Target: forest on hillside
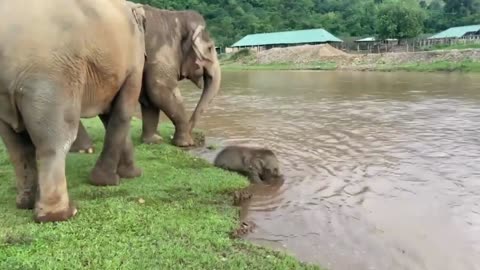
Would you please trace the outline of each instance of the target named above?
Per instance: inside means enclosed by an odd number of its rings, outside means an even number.
[[[357,37],[369,35],[401,39],[415,37],[423,33],[434,33],[453,26],[473,24],[480,24],[480,0],[173,0],[133,0],[133,1],[165,9],[177,10],[190,9],[200,12],[207,21],[209,30],[215,39],[218,46],[229,46],[247,34],[314,28],[323,28],[340,37]]]

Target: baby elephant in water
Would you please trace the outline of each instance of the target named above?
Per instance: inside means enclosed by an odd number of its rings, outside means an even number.
[[[250,181],[255,183],[270,182],[280,179],[281,177],[279,170],[279,162],[275,155],[271,150],[263,148],[257,148],[242,146],[229,146],[224,148],[221,152],[219,152],[214,161],[215,166],[223,169],[236,172],[248,177]]]

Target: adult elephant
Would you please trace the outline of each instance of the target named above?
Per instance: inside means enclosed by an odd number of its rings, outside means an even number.
[[[99,115],[106,126],[105,145],[91,175],[92,183],[98,185],[117,185],[119,177],[135,177],[142,173],[134,164],[133,149],[129,134],[130,120],[139,97],[145,56],[144,32],[145,28],[145,17],[142,7],[118,0],[38,0],[0,1],[0,135],[6,147],[15,170],[17,187],[17,207],[23,209],[34,209],[35,222],[64,221],[75,215],[77,211],[69,199],[65,171],[65,159],[69,149],[76,136],[80,117],[94,117]]]
[[[206,25],[204,18],[198,13],[194,11],[168,11],[144,5],[146,20],[148,25],[145,37],[146,51],[148,56],[144,70],[143,84],[140,102],[142,113],[142,139],[144,143],[159,143],[163,140],[157,133],[160,109],[166,114],[175,126],[175,133],[173,139],[173,145],[185,147],[194,145],[192,131],[201,114],[205,111],[208,105],[219,91],[221,80],[221,73],[214,42],[205,29]],[[203,90],[201,97],[190,119],[188,117],[178,86],[178,82],[187,78]],[[70,151],[75,152],[92,152],[92,143],[85,129],[80,126],[77,138]]]

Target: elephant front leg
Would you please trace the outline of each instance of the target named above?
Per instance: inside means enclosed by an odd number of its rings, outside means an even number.
[[[79,119],[80,107],[69,101],[76,100],[75,98],[70,99],[63,99],[61,95],[56,95],[61,92],[55,85],[47,81],[43,81],[35,85],[39,91],[26,91],[19,104],[19,109],[24,120],[26,129],[35,147],[35,154],[37,163],[38,175],[38,181],[37,200],[35,204],[35,221],[40,222],[49,222],[64,221],[76,215],[77,209],[71,204],[67,188],[67,184],[65,172],[66,157],[73,141],[76,135]],[[55,93],[50,96],[46,97],[44,93]]]
[[[40,222],[45,222],[64,221],[76,215],[77,211],[76,207],[71,204],[70,201],[67,189],[67,184],[65,172],[65,160],[68,149],[61,147],[42,146],[37,149],[37,155],[39,158],[39,197],[35,209],[35,221]]]
[[[183,103],[181,99],[181,95],[179,90],[176,86],[173,90],[163,87],[159,86],[155,89],[159,89],[153,101],[156,106],[162,110],[173,123],[175,127],[175,131],[173,139],[173,144],[180,147],[187,147],[195,145],[191,132],[189,124],[189,120]]]
[[[162,137],[158,134],[157,130],[159,122],[160,111],[157,107],[149,105],[145,105],[141,104],[142,118],[142,139],[143,143],[150,144],[159,144],[163,142]]]
[[[37,181],[37,168],[35,158],[35,148],[28,134],[24,132],[20,134],[13,131],[8,125],[1,121],[0,122],[0,133],[9,154],[10,159],[15,169],[17,191],[16,204],[18,209],[33,209],[35,204]]]
[[[137,75],[132,75],[125,81],[113,103],[112,108],[109,114],[99,116],[106,127],[104,146],[95,166],[91,173],[91,184],[99,186],[105,186],[118,185],[120,177],[119,172],[123,173],[123,171],[118,171],[118,167],[121,165],[133,166],[133,146],[129,145],[131,143],[126,143],[128,138],[131,118],[134,112],[135,106],[138,99],[139,90],[141,85],[141,76],[139,79]],[[120,163],[122,156],[126,156],[121,164]],[[123,154],[130,151],[127,156]]]
[[[94,153],[94,149],[93,144],[90,138],[88,133],[83,125],[81,121],[80,121],[79,125],[76,139],[72,145],[70,149],[70,152],[79,153],[86,153],[90,154]]]

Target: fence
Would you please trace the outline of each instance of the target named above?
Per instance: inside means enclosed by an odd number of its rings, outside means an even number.
[[[355,54],[376,53],[403,52],[408,52],[427,51],[445,46],[479,44],[480,49],[480,35],[472,35],[459,38],[432,39],[422,38],[401,40],[400,44],[397,40],[395,40],[364,42],[355,42],[355,39],[351,37],[345,40],[341,43],[330,43],[331,46],[349,53]],[[272,48],[272,46],[257,46],[255,47],[245,47],[256,52]],[[222,51],[229,53],[236,52],[244,48],[226,48]],[[290,46],[297,46],[303,44],[296,44]],[[280,47],[289,47],[286,45],[284,46],[277,46]]]
[[[344,42],[339,48],[350,53],[375,53],[398,52],[405,52],[428,51],[437,48],[441,49],[441,47],[445,46],[464,45],[468,48],[468,45],[479,44],[480,46],[480,36],[475,35],[458,38],[430,39],[410,39],[401,41],[400,43],[391,41],[387,42]]]

